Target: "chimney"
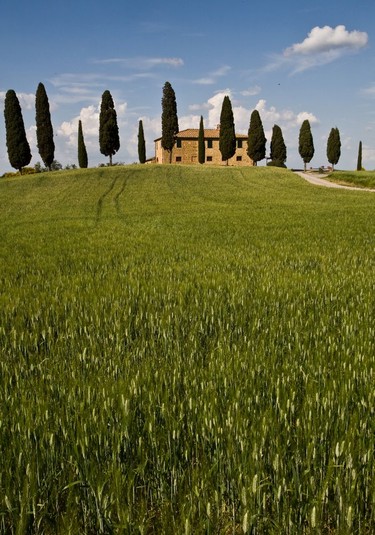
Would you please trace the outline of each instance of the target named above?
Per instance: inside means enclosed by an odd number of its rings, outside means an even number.
[[[216,129],[219,130],[220,130],[220,124],[217,124]]]

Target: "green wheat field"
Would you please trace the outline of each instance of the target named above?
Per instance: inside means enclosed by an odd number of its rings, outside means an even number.
[[[219,168],[133,165],[121,167],[55,172],[0,180],[0,533],[57,535],[136,534],[198,535],[203,534],[372,534],[375,530],[375,194],[364,192],[333,190],[312,186],[289,171],[275,168]]]

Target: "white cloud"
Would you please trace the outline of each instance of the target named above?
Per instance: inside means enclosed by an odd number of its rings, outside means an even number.
[[[77,140],[78,123],[81,119],[85,140],[94,137],[98,138],[99,122],[99,106],[90,105],[90,106],[82,108],[79,115],[75,117],[70,121],[64,121],[57,129],[58,136],[62,136],[69,145],[75,145]]]
[[[230,89],[226,89],[217,92],[204,103],[189,106],[189,108],[192,112],[201,111],[208,116],[204,119],[206,129],[207,128],[216,128],[220,122],[220,118],[223,101],[225,96],[228,96],[232,100],[233,95]],[[247,132],[249,123],[250,111],[242,106],[232,102],[232,108],[234,117],[235,126],[237,132]],[[184,117],[184,128],[199,128],[200,115],[193,115]]]
[[[369,164],[373,165],[375,161],[375,150],[374,148],[369,146],[370,145],[363,144],[362,151],[362,158],[363,166],[368,169],[368,164]]]
[[[259,112],[263,121],[269,123],[277,124],[281,122],[284,128],[292,128],[298,126],[300,126],[305,119],[309,120],[310,124],[317,124],[320,122],[315,115],[310,112],[304,111],[296,113],[291,110],[287,109],[283,110],[277,110],[274,106],[268,107],[265,99],[260,99],[255,107]]]
[[[319,27],[314,27],[303,41],[286,48],[281,55],[274,55],[271,62],[264,69],[265,72],[283,68],[291,69],[293,74],[315,67],[328,64],[338,59],[347,54],[357,52],[365,47],[368,42],[368,33],[355,30],[349,32],[344,25],[339,25],[334,28],[329,26]]]
[[[220,118],[222,105],[224,97],[227,96],[231,99],[231,92],[228,88],[226,90],[218,92],[212,97],[207,101],[208,107],[208,122],[207,127],[214,128],[220,123]]]
[[[35,108],[35,94],[25,93],[17,93],[16,91],[16,94],[20,104],[22,110],[30,110],[34,108]],[[3,105],[4,103],[6,92],[0,92],[0,101]]]
[[[186,116],[180,120],[180,129],[185,128],[198,128],[199,122],[199,116],[195,112],[201,110],[206,116],[204,120],[206,128],[215,128],[220,122],[220,118],[223,100],[226,95],[231,99],[236,131],[240,133],[247,133],[249,127],[250,117],[254,108],[258,110],[265,128],[271,130],[275,123],[287,130],[292,130],[298,128],[306,118],[312,124],[319,125],[319,120],[313,113],[306,111],[295,112],[289,109],[282,109],[280,110],[273,106],[268,106],[265,99],[259,99],[253,109],[247,108],[234,100],[233,93],[229,88],[216,93],[204,103],[199,105],[192,105],[189,109],[193,112],[191,116]]]
[[[99,124],[100,104],[96,105],[91,105],[81,108],[80,113],[69,121],[65,121],[60,124],[57,129],[57,136],[55,140],[56,148],[56,154],[66,162],[75,162],[77,158],[78,123],[81,119],[84,138],[86,147],[89,153],[89,163],[92,161],[90,151],[96,155],[96,160],[100,159],[98,140],[99,132]],[[125,119],[127,114],[127,103],[115,103],[115,108],[117,113],[119,129],[126,123]],[[121,132],[120,134],[120,143],[121,141]]]
[[[145,116],[141,117],[143,125],[146,141],[152,141],[161,135],[161,117],[149,117]],[[138,129],[138,122],[137,124],[137,131]]]
[[[35,94],[18,93],[17,95],[22,109],[26,109],[30,110],[35,108]]]
[[[307,120],[312,124],[317,124],[320,122],[319,121],[313,114],[309,112],[304,111],[298,113],[295,121],[296,125],[302,125],[302,123],[306,120]]]
[[[94,166],[101,162],[107,162],[106,158],[100,154],[99,145],[99,126],[100,104],[83,107],[78,115],[74,117],[69,121],[65,121],[61,123],[57,130],[56,144],[57,142],[56,152],[64,163],[76,163],[77,154],[78,121],[81,119],[86,148],[88,152],[89,162],[89,166]],[[115,102],[115,108],[117,113],[120,139],[120,149],[116,156],[116,160],[130,163],[138,161],[138,121],[142,119],[146,143],[146,153],[148,158],[154,156],[154,139],[160,136],[161,124],[160,117],[154,117],[142,116],[135,120],[134,111],[129,110],[127,102]],[[180,123],[184,123],[182,117]],[[190,126],[184,126],[185,129]]]
[[[368,40],[368,36],[366,32],[352,31],[347,31],[344,25],[338,25],[335,29],[329,26],[319,27],[314,27],[309,33],[302,43],[297,43],[288,48],[284,52],[284,56],[299,55],[325,54],[327,53],[331,54],[333,51],[340,52],[343,50],[358,50],[367,45]]]
[[[185,116],[182,116],[179,120],[179,126],[180,130],[182,130],[190,128],[195,128],[195,129],[199,128],[200,119],[200,115],[189,115]]]
[[[32,155],[32,160],[29,165],[31,165],[40,158],[38,151],[37,145],[36,134],[36,127],[37,126],[33,125],[26,129],[26,136],[30,146],[30,148]]]
[[[127,104],[126,102],[124,103],[119,104],[116,108],[117,117],[120,118],[121,118],[126,114],[127,108]]]
[[[200,111],[200,110],[208,108],[207,103],[203,103],[205,104],[193,104],[188,106],[188,109],[191,111]]]
[[[242,106],[234,105],[233,108],[233,112],[234,118],[235,128],[238,133],[245,133],[247,134],[249,126],[250,116],[250,111],[246,108]]]

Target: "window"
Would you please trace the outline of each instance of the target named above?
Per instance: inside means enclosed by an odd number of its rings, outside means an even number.
[[[176,158],[176,162],[181,162],[182,160],[181,156],[177,156]]]
[[[212,156],[207,156],[206,161],[208,162],[212,162]]]
[[[237,148],[242,148],[243,146],[243,141],[242,139],[238,139],[237,142]]]
[[[207,148],[213,148],[213,141],[212,139],[208,139],[207,142]]]
[[[181,148],[182,144],[182,140],[178,138],[177,138],[176,142],[176,146],[177,148]]]
[[[242,156],[237,156],[236,159],[236,161],[242,161]]]

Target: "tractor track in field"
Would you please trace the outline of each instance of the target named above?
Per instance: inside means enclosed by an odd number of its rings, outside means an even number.
[[[124,192],[126,188],[128,180],[128,177],[125,177],[122,185],[120,190],[118,191],[114,197],[114,203],[117,216],[121,221],[123,221],[125,217],[125,215],[121,209],[120,203],[120,199]]]
[[[110,194],[113,190],[115,186],[118,179],[118,177],[114,178],[110,185],[107,189],[99,198],[97,202],[96,213],[95,224],[98,225],[102,217],[103,208],[103,204],[105,200]]]
[[[97,202],[96,216],[95,220],[96,226],[102,218],[102,216],[105,204],[113,204],[117,218],[122,222],[124,222],[126,215],[123,210],[121,206],[121,199],[124,193],[129,182],[129,173],[122,177],[117,177],[113,179],[111,183],[107,189],[99,198]]]

